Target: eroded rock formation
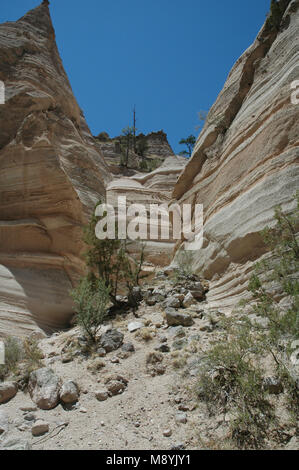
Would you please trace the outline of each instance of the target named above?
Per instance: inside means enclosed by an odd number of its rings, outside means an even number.
[[[105,194],[105,183],[110,181],[111,177],[98,145],[91,135],[81,111],[74,97],[58,52],[47,1],[17,21],[0,25],[0,78],[6,85],[6,103],[0,106],[0,295],[0,334],[22,334],[38,325],[44,327],[63,326],[72,314],[72,305],[68,293],[75,279],[83,272],[81,232],[81,226],[101,195]]]
[[[137,171],[149,172],[158,167],[168,158],[175,156],[173,151],[169,143],[165,132],[162,130],[157,132],[152,132],[146,135],[142,134],[136,135],[135,144],[135,152],[133,148],[133,139],[131,139],[131,149],[130,147],[127,169],[122,164],[126,150],[126,139],[123,135],[112,138],[105,132],[100,133],[96,138],[99,143],[102,152],[111,172],[116,175],[131,176]]]
[[[294,203],[293,195],[298,188],[299,166],[298,130],[299,106],[291,103],[291,83],[299,77],[298,61],[299,57],[299,0],[292,0],[288,5],[280,22],[279,31],[268,28],[268,21],[260,31],[253,45],[248,48],[232,69],[222,91],[209,113],[204,127],[197,141],[192,157],[175,186],[174,195],[181,203],[202,203],[204,207],[204,247],[194,255],[194,269],[205,277],[211,280],[208,298],[211,306],[232,308],[243,294],[253,262],[266,252],[258,232],[273,221],[274,207],[281,203],[283,210],[291,210]]]

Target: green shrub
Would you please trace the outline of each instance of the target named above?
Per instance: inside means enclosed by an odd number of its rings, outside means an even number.
[[[9,337],[4,341],[5,349],[5,364],[0,366],[0,380],[4,380],[5,377],[16,371],[18,362],[20,361],[23,355],[22,345],[21,347],[20,341],[13,337]]]
[[[107,310],[109,301],[110,288],[106,286],[104,281],[101,279],[87,277],[83,277],[76,288],[71,293],[77,308],[76,320],[93,344],[96,342],[96,336],[107,314]]]

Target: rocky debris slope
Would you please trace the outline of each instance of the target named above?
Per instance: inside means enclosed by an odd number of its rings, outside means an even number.
[[[273,221],[274,207],[280,203],[284,211],[291,210],[294,204],[293,195],[298,188],[299,162],[298,132],[299,106],[291,103],[291,83],[298,78],[299,42],[298,38],[299,18],[299,0],[291,0],[280,22],[279,31],[270,30],[266,22],[252,46],[247,49],[232,69],[222,91],[209,113],[204,127],[198,139],[191,159],[182,173],[174,189],[174,197],[181,203],[204,204],[204,241],[202,249],[194,254],[193,268],[211,281],[208,299],[212,307],[225,306],[229,309],[243,296],[252,263],[264,254],[265,248],[258,232]]]
[[[65,325],[72,314],[72,306],[68,292],[84,268],[80,255],[82,251],[81,226],[99,198],[104,195],[106,183],[112,179],[97,142],[91,135],[81,111],[74,97],[57,49],[54,32],[47,3],[45,2],[18,21],[0,25],[0,59],[1,65],[0,78],[6,85],[6,103],[0,106],[0,270],[0,334],[24,334],[39,325],[44,328],[53,328]]]
[[[38,343],[44,355],[44,366],[30,374],[28,388],[29,394],[19,390],[17,394],[11,394],[0,406],[0,448],[35,449],[93,449],[138,450],[142,449],[167,450],[218,448],[226,445],[230,423],[233,418],[229,413],[211,416],[205,404],[197,399],[195,386],[203,354],[216,341],[221,340],[223,311],[210,309],[205,299],[209,284],[195,276],[183,277],[173,282],[164,271],[142,289],[143,300],[135,314],[121,314],[104,324],[99,334],[96,348],[91,353],[87,343],[87,339],[78,327],[62,333],[56,333]],[[280,433],[282,440],[270,439],[268,443],[269,448],[299,449],[295,426],[287,422],[287,415],[282,409],[276,427],[276,437]],[[273,396],[273,400],[279,407],[283,402],[284,392],[272,376],[266,376],[265,382]],[[14,388],[22,382],[22,368],[15,377]],[[12,382],[3,382],[2,389],[11,389]]]

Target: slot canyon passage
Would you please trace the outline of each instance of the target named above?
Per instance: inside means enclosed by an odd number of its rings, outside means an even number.
[[[287,400],[287,391],[270,358],[266,356],[262,390],[275,414],[267,433],[255,435],[251,427],[236,431],[236,416],[227,404],[227,397],[214,413],[200,396],[198,378],[203,359],[213,344],[223,342],[225,320],[238,323],[240,315],[271,330],[265,319],[251,312],[251,295],[247,287],[257,262],[272,256],[260,233],[275,224],[275,209],[278,205],[285,215],[296,211],[299,169],[298,123],[299,105],[292,102],[291,83],[299,80],[299,0],[271,2],[280,8],[279,18],[274,22],[274,8],[253,42],[234,65],[216,101],[210,110],[189,159],[175,154],[163,130],[137,136],[137,144],[145,149],[142,154],[131,149],[128,165],[123,165],[122,140],[105,135],[93,136],[77,103],[58,51],[48,1],[44,2],[17,21],[0,24],[0,79],[5,85],[6,101],[0,108],[0,338],[23,356],[9,372],[0,374],[0,449],[170,449],[177,450],[239,448],[299,449],[298,416]],[[127,308],[125,295],[121,294],[123,305],[103,322],[95,349],[89,350],[87,338],[74,320],[75,305],[70,293],[87,271],[82,227],[88,223],[99,200],[105,200],[116,207],[118,196],[125,196],[128,203],[142,204],[149,210],[149,204],[203,204],[203,245],[198,251],[184,251],[184,240],[149,240],[145,242],[146,261],[143,268],[148,275],[135,290],[139,300],[133,309]],[[294,380],[292,394],[298,405],[299,361],[292,361],[287,368]],[[273,295],[282,315],[290,309],[290,297],[279,291]],[[140,245],[136,242],[129,248],[131,260],[139,257]],[[226,382],[225,368],[218,365],[211,380],[215,385],[221,372]],[[292,228],[293,242],[298,241],[298,219]],[[188,266],[180,268],[185,252]],[[295,302],[298,319],[298,280]],[[29,371],[26,350],[30,357]]]

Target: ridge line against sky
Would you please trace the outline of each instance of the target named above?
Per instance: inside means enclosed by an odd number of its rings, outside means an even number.
[[[162,129],[166,132],[170,143],[176,153],[183,149],[177,142],[192,133],[197,136],[199,132],[195,129],[200,123],[196,114],[202,110],[208,111],[218,96],[233,65],[240,56],[252,43],[265,20],[270,7],[270,0],[225,0],[214,0],[213,4],[204,0],[97,0],[50,0],[50,7],[58,48],[76,98],[94,135],[106,130],[111,136],[119,135],[124,127],[132,124],[132,108],[136,103],[138,132],[147,133]],[[40,4],[42,0],[11,0],[0,7],[0,22],[15,21]]]

